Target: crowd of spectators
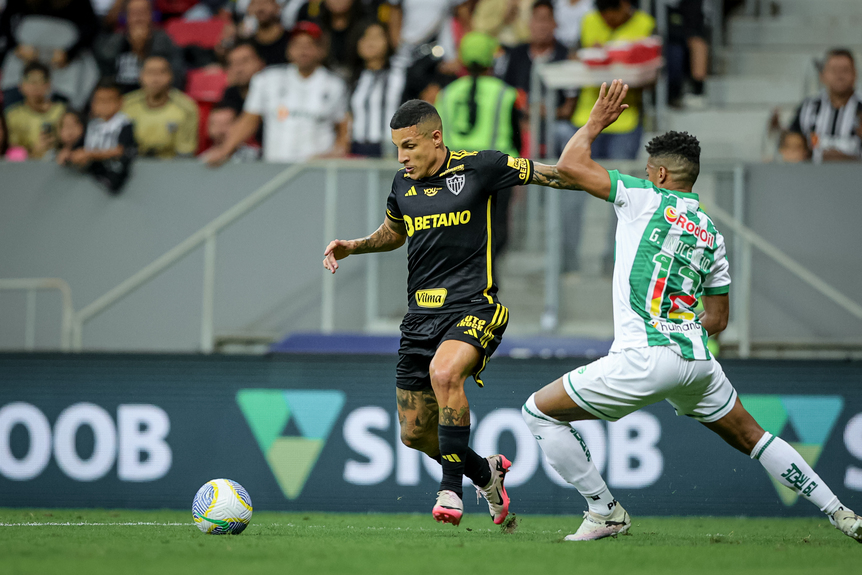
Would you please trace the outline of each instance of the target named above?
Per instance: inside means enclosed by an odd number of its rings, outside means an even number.
[[[461,78],[472,78],[472,87],[487,85],[477,77],[495,76],[515,90],[516,119],[511,150],[523,153],[529,119],[530,74],[533,63],[575,58],[578,49],[641,39],[656,33],[656,20],[633,0],[6,0],[0,16],[0,50],[3,121],[0,125],[0,152],[8,159],[48,159],[92,173],[114,191],[120,188],[134,156],[167,158],[199,156],[210,164],[255,160],[294,162],[314,157],[395,155],[388,136],[388,119],[402,102],[414,97],[439,102],[444,89]],[[833,51],[823,64],[824,95],[803,103],[792,126],[780,138],[784,159],[860,157],[860,103],[853,91],[855,66],[850,52]],[[677,0],[669,10],[665,46],[672,105],[702,105],[708,53],[701,0]],[[629,110],[596,143],[596,157],[632,158],[640,151],[643,127],[640,89],[628,93]],[[597,90],[588,88],[557,94],[556,124],[539,128],[555,135],[557,149],[586,120]],[[494,44],[494,61],[480,70],[458,58],[463,37],[478,33]],[[531,151],[535,154],[553,154],[560,149]]]

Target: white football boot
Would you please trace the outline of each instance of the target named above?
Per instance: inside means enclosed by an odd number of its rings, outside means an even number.
[[[862,517],[856,515],[853,511],[841,506],[835,512],[828,516],[830,523],[843,533],[862,544]]]
[[[463,503],[460,497],[454,492],[450,490],[443,490],[438,492],[438,497],[435,505],[432,510],[432,514],[437,522],[448,523],[458,526],[463,515]]]
[[[584,521],[576,532],[565,537],[565,541],[586,541],[599,539],[607,537],[616,537],[617,535],[626,533],[631,525],[631,521],[630,517],[623,507],[618,503],[616,503],[612,512],[609,516],[604,516],[588,511],[584,513]]]
[[[511,462],[503,455],[494,455],[486,458],[491,469],[491,479],[487,485],[483,487],[476,487],[477,491],[488,503],[489,511],[494,523],[498,525],[502,523],[508,515],[510,500],[504,485],[505,476],[508,472],[511,466]]]

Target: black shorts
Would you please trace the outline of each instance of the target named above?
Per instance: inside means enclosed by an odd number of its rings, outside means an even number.
[[[443,341],[454,340],[466,342],[478,348],[483,355],[482,360],[473,373],[474,378],[480,387],[484,385],[480,378],[480,374],[499,345],[508,323],[508,309],[499,303],[491,305],[478,305],[474,308],[454,313],[432,314],[407,313],[402,322],[399,356],[396,372],[396,386],[401,389],[417,391],[431,388],[429,369],[430,363],[437,349]]]

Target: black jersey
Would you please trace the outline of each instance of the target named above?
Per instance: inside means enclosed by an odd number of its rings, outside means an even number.
[[[387,203],[387,217],[406,226],[408,237],[408,304],[410,313],[449,313],[482,303],[497,304],[497,287],[494,281],[494,253],[492,239],[496,192],[517,185],[530,183],[534,164],[528,159],[512,157],[497,151],[468,152],[447,150],[446,160],[435,175],[419,180],[409,179],[403,169],[396,174]]]

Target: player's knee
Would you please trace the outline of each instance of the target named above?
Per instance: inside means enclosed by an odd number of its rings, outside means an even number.
[[[448,365],[435,365],[433,362],[429,370],[432,386],[437,391],[451,392],[463,388],[464,376],[457,370]]]

